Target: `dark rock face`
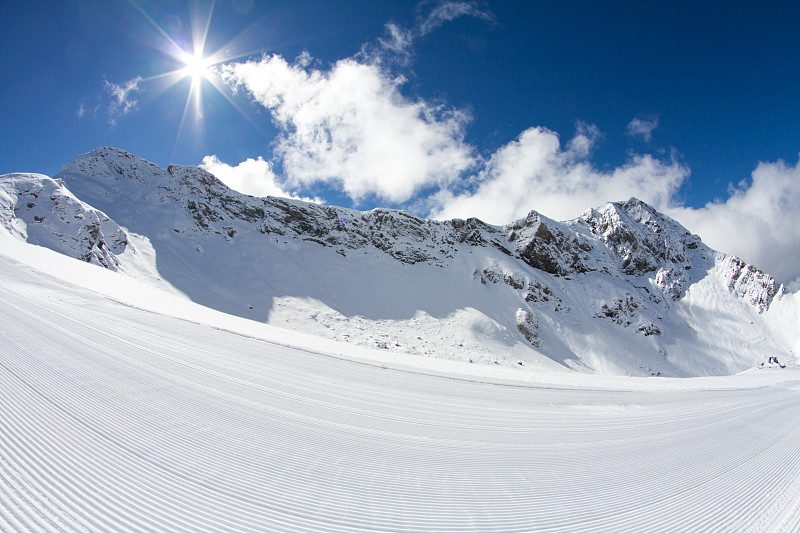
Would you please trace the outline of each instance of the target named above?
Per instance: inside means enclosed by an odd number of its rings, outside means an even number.
[[[526,263],[532,267],[557,276],[587,272],[597,270],[597,266],[593,262],[589,254],[593,248],[584,235],[565,224],[560,224],[544,217],[535,212],[530,212],[526,218],[516,221],[508,226],[508,240],[515,245],[518,256]]]
[[[729,290],[751,304],[762,312],[768,309],[774,298],[782,293],[783,289],[773,278],[738,258],[733,256],[728,256],[721,263],[721,268]]]
[[[597,236],[619,259],[621,271],[629,275],[641,275],[655,271],[667,264],[681,264],[689,262],[690,250],[697,250],[700,244],[700,239],[672,220],[660,214],[650,206],[632,197],[628,202],[609,204],[599,210],[589,210],[580,218],[586,223],[593,235]]]

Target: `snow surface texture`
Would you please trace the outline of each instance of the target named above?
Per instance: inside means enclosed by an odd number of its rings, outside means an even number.
[[[736,258],[712,251],[677,223],[635,199],[590,210],[576,220],[560,223],[534,213],[505,227],[490,226],[476,219],[444,221],[423,220],[404,212],[381,209],[365,212],[276,198],[255,198],[232,191],[210,174],[196,167],[169,166],[166,170],[118,149],[102,148],[79,157],[50,181],[65,195],[76,194],[85,213],[100,209],[124,229],[128,244],[123,253],[104,245],[107,261],[93,260],[212,308],[242,317],[395,353],[400,357],[415,354],[493,365],[519,367],[535,372],[570,369],[593,374],[691,376],[731,374],[765,363],[771,356],[788,363],[795,360],[800,336],[800,302],[795,294],[785,294],[772,278]],[[0,178],[6,197],[1,215],[10,231],[20,237],[49,222],[44,201],[37,219],[25,218],[26,200],[20,175]],[[86,261],[86,252],[62,245],[62,231],[37,242]],[[28,181],[49,179],[30,175]]]
[[[127,277],[0,234],[0,531],[192,531],[355,532],[359,531],[558,532],[724,531],[783,532],[800,530],[800,370],[763,366],[737,376],[678,379],[598,376],[569,373],[540,373],[408,355],[413,367],[403,367],[394,353],[319,339],[220,313]]]

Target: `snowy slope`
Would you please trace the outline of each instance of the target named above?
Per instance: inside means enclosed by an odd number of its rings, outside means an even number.
[[[534,213],[505,227],[489,226],[478,220],[426,221],[404,212],[381,209],[365,212],[276,198],[255,198],[237,193],[200,168],[175,166],[164,169],[118,149],[102,148],[79,157],[56,176],[79,199],[109,215],[125,232],[134,252],[117,262],[124,273],[188,296],[192,301],[234,315],[394,353],[399,357],[416,354],[496,366],[521,366],[542,371],[572,369],[588,373],[685,376],[729,374],[756,366],[776,355],[783,362],[794,361],[800,337],[800,316],[795,295],[785,293],[772,278],[737,259],[714,252],[678,224],[635,199],[590,210],[574,221],[559,223]],[[5,218],[19,219],[19,201],[11,214],[7,207]]]
[[[534,372],[529,368],[491,366],[489,379],[474,375],[475,364],[425,359],[412,371],[387,360],[387,351],[366,349],[298,336],[298,348],[290,332],[213,311],[130,278],[0,234],[0,531],[200,531],[349,532],[366,531],[553,532],[800,531],[800,394],[798,368],[761,368],[736,376],[682,379],[613,377]]]
[[[124,252],[128,244],[127,234],[104,214],[74,197],[60,182],[43,175],[18,173],[3,176],[0,182],[0,225],[8,232],[32,244],[43,246],[84,261],[101,265],[112,270],[117,270],[119,263],[117,256]]]

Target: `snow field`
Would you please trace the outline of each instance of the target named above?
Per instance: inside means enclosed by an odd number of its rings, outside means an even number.
[[[800,370],[761,369],[745,375],[697,380],[611,380],[585,375],[570,389],[511,381],[480,382],[333,357],[311,346],[295,347],[144,309],[59,280],[0,254],[0,527],[4,531],[489,531],[797,531],[800,527]]]

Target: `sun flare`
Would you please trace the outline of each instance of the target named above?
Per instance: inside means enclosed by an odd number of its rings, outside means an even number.
[[[174,151],[183,133],[188,129],[198,134],[203,128],[187,126],[192,117],[196,126],[205,118],[203,101],[218,95],[223,97],[249,121],[254,123],[237,101],[233,99],[231,93],[222,80],[218,66],[230,61],[253,54],[255,50],[246,48],[245,31],[221,46],[209,50],[208,39],[215,2],[203,3],[195,1],[188,3],[188,24],[167,29],[158,24],[144,7],[139,4],[140,0],[130,0],[132,4],[146,20],[154,33],[147,39],[161,55],[167,56],[174,69],[143,79],[144,82],[156,82],[156,92],[160,94],[174,86],[188,88],[177,132]],[[181,33],[181,26],[189,31]],[[208,87],[215,90],[207,92]]]
[[[202,53],[198,53],[191,55],[186,53],[181,59],[185,66],[180,72],[185,76],[191,77],[192,83],[197,83],[203,79],[208,79],[211,73],[209,69],[213,63],[209,58],[203,57]]]

